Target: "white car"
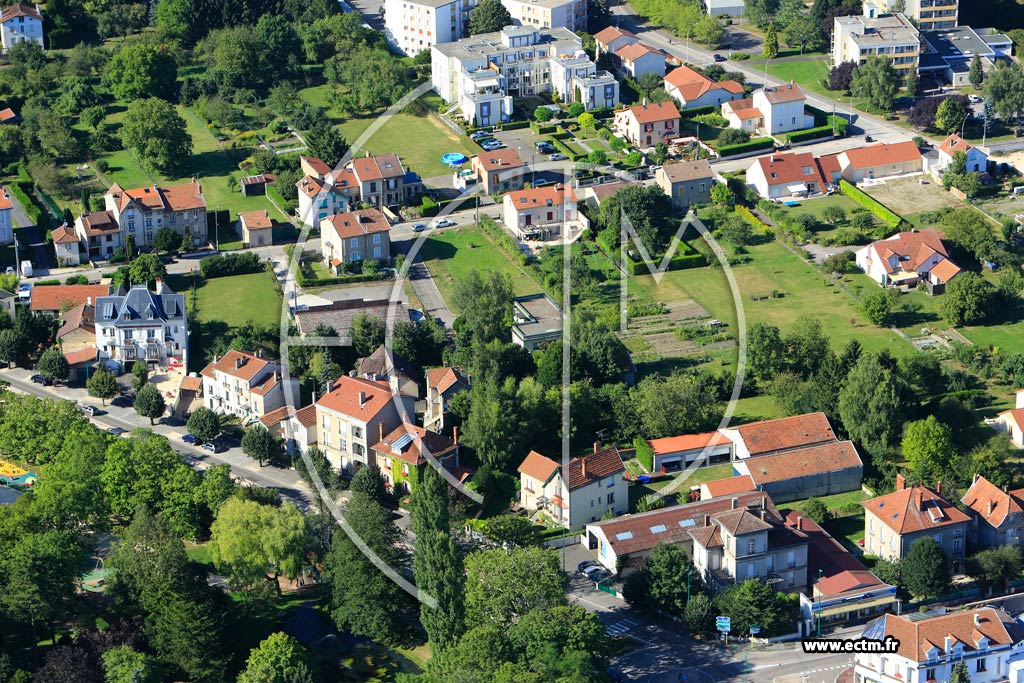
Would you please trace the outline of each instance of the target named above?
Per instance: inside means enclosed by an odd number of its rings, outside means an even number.
[[[983,101],[981,97],[977,95],[969,95],[968,99],[972,103],[980,103]]]
[[[440,228],[455,226],[457,224],[453,221],[448,219],[443,219],[435,222],[435,227]]]
[[[556,161],[567,160],[567,155],[560,153],[552,154],[548,157],[550,161]]]

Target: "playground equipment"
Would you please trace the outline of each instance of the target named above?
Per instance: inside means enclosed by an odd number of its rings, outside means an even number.
[[[6,485],[19,490],[26,490],[31,488],[37,480],[37,475],[13,464],[6,461],[0,460],[0,484]]]

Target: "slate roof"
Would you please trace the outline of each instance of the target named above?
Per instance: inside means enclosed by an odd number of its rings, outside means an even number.
[[[125,295],[101,296],[95,300],[98,322],[112,324],[118,328],[151,326],[157,323],[176,322],[186,323],[186,305],[184,295],[175,293],[165,287],[163,293],[158,294],[150,291],[146,285],[133,285]]]
[[[396,352],[392,351],[391,357],[393,364],[388,358],[385,346],[382,344],[369,355],[358,360],[357,369],[358,374],[379,376],[388,374],[394,369],[406,377],[415,378],[420,376],[414,365],[401,355]]]

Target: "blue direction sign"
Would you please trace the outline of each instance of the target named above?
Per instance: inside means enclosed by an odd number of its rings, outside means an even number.
[[[716,627],[719,632],[729,633],[731,629],[731,618],[727,616],[717,616],[716,619]]]

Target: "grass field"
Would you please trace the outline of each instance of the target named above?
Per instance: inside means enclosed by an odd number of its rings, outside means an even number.
[[[541,289],[528,273],[504,254],[482,233],[474,228],[453,228],[427,238],[422,246],[421,257],[428,267],[446,302],[458,313],[452,305],[452,289],[455,281],[465,277],[471,270],[486,274],[493,272],[506,273],[512,278],[516,295],[539,293]]]
[[[835,96],[835,94],[828,90],[822,82],[828,79],[829,69],[827,60],[823,58],[814,60],[769,63],[767,67],[768,73],[777,78],[788,81],[794,81],[802,87],[820,94]]]
[[[203,282],[197,290],[197,302],[198,312],[193,312],[191,302],[191,278],[187,275],[169,276],[168,280],[171,287],[180,293],[184,293],[189,307],[189,315],[202,323],[221,322],[230,327],[238,327],[246,323],[267,324],[277,325],[280,321],[282,303],[269,273],[261,273],[210,279]]]
[[[732,268],[741,296],[747,324],[759,321],[774,324],[785,332],[792,329],[800,315],[811,315],[819,319],[834,348],[842,348],[849,340],[857,339],[867,350],[876,351],[886,348],[897,354],[911,353],[912,348],[891,331],[872,326],[863,319],[853,298],[831,284],[821,273],[776,242],[747,248],[752,261]],[[728,323],[731,330],[737,330],[737,317],[731,292],[722,269],[700,268],[666,273],[659,286],[651,276],[639,276],[630,281],[631,291],[645,299],[666,301],[692,298],[715,317]],[[773,291],[784,293],[781,297],[754,301],[752,297],[770,295]]]

